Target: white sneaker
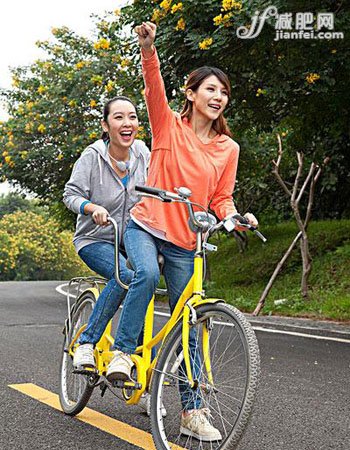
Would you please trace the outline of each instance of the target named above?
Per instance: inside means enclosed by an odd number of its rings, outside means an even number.
[[[129,355],[122,352],[118,350],[115,350],[113,358],[108,366],[107,370],[106,377],[108,381],[120,380],[125,381],[132,381],[131,374],[131,370],[134,365]]]
[[[207,418],[210,414],[208,409],[200,409],[194,410],[185,414],[183,413],[181,417],[181,421],[180,432],[185,435],[193,437],[201,441],[216,441],[223,440],[220,431],[210,424]]]
[[[148,417],[150,417],[151,413],[151,396],[148,392],[144,392],[146,393],[143,393],[139,401],[138,405],[145,411],[146,411]],[[162,402],[161,413],[162,413],[162,417],[166,417],[167,416],[167,412]]]
[[[94,348],[93,344],[87,343],[78,346],[74,353],[73,361],[73,365],[75,369],[79,368],[80,367],[90,367],[94,368],[95,366],[94,352]]]

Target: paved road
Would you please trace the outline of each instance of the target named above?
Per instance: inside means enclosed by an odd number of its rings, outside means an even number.
[[[33,383],[54,393],[58,393],[58,370],[62,339],[61,331],[66,312],[65,298],[54,290],[58,282],[32,282],[14,283],[0,283],[0,335],[1,339],[0,394],[0,448],[4,450],[48,449],[87,450],[136,449],[139,448],[85,423],[65,416],[60,412],[7,386],[11,384]],[[350,446],[350,348],[349,343],[303,337],[287,334],[277,334],[264,331],[257,331],[262,357],[262,378],[259,396],[251,422],[238,448],[238,450],[349,450]],[[120,401],[109,395],[102,401],[96,392],[89,404],[92,409],[146,431],[150,431],[148,420],[137,407],[125,407]],[[343,338],[350,335],[345,327],[341,328],[339,332]],[[282,329],[281,323],[276,327]]]

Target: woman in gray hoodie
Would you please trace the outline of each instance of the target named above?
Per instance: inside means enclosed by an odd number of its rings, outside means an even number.
[[[114,239],[112,226],[108,226],[107,217],[110,216],[118,222],[121,242],[124,229],[129,218],[129,211],[139,199],[134,189],[135,185],[145,184],[150,154],[144,142],[135,139],[138,129],[138,120],[136,107],[128,97],[118,96],[105,103],[102,124],[103,131],[102,138],[87,147],[75,163],[71,176],[64,189],[63,201],[67,207],[78,215],[76,229],[73,241],[76,251],[83,261],[94,271],[109,280],[98,299],[90,318],[86,329],[79,338],[79,346],[75,352],[73,363],[74,367],[95,367],[94,346],[100,339],[109,321],[115,314],[126,293],[117,283],[114,278]],[[121,281],[127,284],[131,282],[133,272],[127,268],[124,256],[119,254]]]

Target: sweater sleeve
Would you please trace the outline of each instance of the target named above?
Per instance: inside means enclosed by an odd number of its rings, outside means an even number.
[[[145,97],[153,140],[153,148],[166,145],[162,140],[166,139],[169,135],[168,131],[175,121],[175,117],[173,111],[170,109],[167,98],[163,79],[161,75],[159,59],[155,49],[154,52],[150,57],[146,58],[142,51],[142,68],[145,87]]]
[[[67,208],[77,214],[82,214],[81,208],[83,204],[90,202],[91,188],[91,181],[90,181],[92,165],[89,153],[85,153],[79,158],[74,165],[70,178],[65,186],[63,196],[63,201]]]
[[[232,196],[234,189],[236,177],[238,163],[239,151],[239,147],[237,143],[237,146],[231,153],[230,157],[227,162],[226,166],[220,178],[214,194],[211,201],[210,206],[220,220],[224,219],[228,215],[236,212],[236,209],[234,205]]]

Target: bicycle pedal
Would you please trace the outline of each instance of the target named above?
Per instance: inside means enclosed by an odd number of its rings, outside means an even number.
[[[142,386],[140,383],[128,381],[118,380],[113,380],[115,381],[111,382],[112,386],[117,388],[124,389],[135,390],[139,390],[143,387]]]
[[[85,375],[94,375],[98,374],[98,371],[94,368],[82,367],[82,366],[73,370],[72,373],[76,374]]]

